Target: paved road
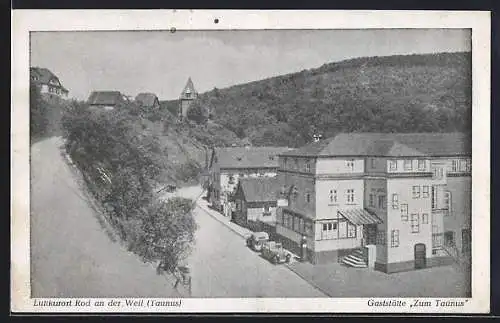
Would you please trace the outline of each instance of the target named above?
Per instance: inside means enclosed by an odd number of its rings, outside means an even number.
[[[59,138],[49,138],[33,145],[31,151],[31,255],[32,297],[177,297],[177,293],[165,277],[157,275],[153,267],[140,261],[137,256],[128,252],[120,245],[111,241],[98,222],[94,212],[82,194],[73,171],[65,162],[58,147],[63,143]]]
[[[188,260],[192,273],[192,297],[325,297],[326,295],[316,289],[283,265],[274,265],[246,247],[244,239],[210,216],[202,209],[197,207],[194,212],[198,226],[195,248]]]

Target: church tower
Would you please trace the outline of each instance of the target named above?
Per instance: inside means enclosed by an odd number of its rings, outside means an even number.
[[[180,96],[180,101],[179,118],[183,118],[187,117],[187,113],[189,108],[193,101],[197,98],[198,94],[195,89],[192,81],[190,77],[189,76],[187,83],[182,92]]]

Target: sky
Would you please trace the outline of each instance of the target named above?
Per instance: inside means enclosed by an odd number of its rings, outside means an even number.
[[[138,31],[32,32],[30,40],[30,66],[47,67],[59,77],[60,81],[70,91],[68,96],[85,101],[93,90],[117,90],[134,97],[141,92],[153,92],[162,100],[177,99],[186,84],[188,77],[192,78],[196,90],[201,93],[215,88],[223,88],[228,86],[318,67],[324,64],[351,58],[369,56],[383,56],[401,54],[470,51],[470,31],[462,29],[416,29],[366,30],[271,30],[237,31]]]

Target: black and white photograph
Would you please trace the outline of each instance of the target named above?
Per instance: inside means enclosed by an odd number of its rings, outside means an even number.
[[[398,26],[397,22],[383,28],[343,26],[293,27],[291,18],[286,27],[235,25],[225,20],[230,12],[204,10],[202,25],[188,11],[160,28],[135,28],[119,27],[82,29],[68,17],[64,28],[53,21],[25,33],[24,61],[13,67],[13,80],[25,109],[16,116],[26,118],[10,139],[22,145],[24,172],[13,185],[28,191],[23,194],[10,187],[20,202],[11,214],[13,228],[24,227],[13,234],[12,274],[24,291],[22,309],[67,311],[78,307],[97,307],[97,311],[137,308],[158,311],[182,311],[183,304],[205,300],[209,303],[190,303],[189,309],[228,306],[233,299],[248,303],[246,311],[292,310],[331,311],[336,300],[360,301],[358,311],[435,312],[488,311],[489,302],[489,158],[478,158],[490,145],[476,144],[476,138],[489,138],[489,88],[477,71],[490,71],[477,44],[476,22],[489,22],[489,15],[478,15],[468,28],[460,23]],[[230,21],[241,21],[252,16],[241,11]],[[280,13],[281,22],[289,18],[288,13]]]

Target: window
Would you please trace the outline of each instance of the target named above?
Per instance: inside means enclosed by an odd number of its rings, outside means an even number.
[[[423,213],[425,214],[422,214],[422,224],[428,224],[429,222],[429,215],[427,213]]]
[[[354,169],[354,160],[347,160],[346,163],[347,168],[351,171],[355,170]]]
[[[287,164],[288,158],[286,157],[284,157],[283,162],[283,168],[286,169],[287,168]]]
[[[404,165],[403,163],[404,170],[408,171],[412,170],[412,160],[404,160]]]
[[[392,171],[396,171],[397,169],[397,161],[395,160],[389,160],[389,170]]]
[[[330,189],[329,195],[330,203],[337,203],[337,190],[335,189],[331,190]]]
[[[467,159],[466,161],[466,165],[465,170],[467,172],[471,172],[471,159]]]
[[[350,238],[355,238],[356,236],[356,227],[355,225],[348,222],[347,225],[347,237]]]
[[[297,187],[294,187],[292,192],[292,196],[295,201],[298,195],[298,191]]]
[[[459,169],[459,160],[452,160],[452,170],[453,172],[457,172]]]
[[[437,204],[438,192],[436,187],[434,186],[432,186],[431,189],[431,206],[434,211],[437,207]]]
[[[264,205],[264,215],[270,215],[270,206],[268,205]]]
[[[397,209],[399,208],[398,195],[399,194],[392,194],[392,207],[393,209]]]
[[[373,158],[371,160],[371,168],[376,168],[376,160],[377,159]]]
[[[379,196],[378,197],[378,208],[381,209],[386,209],[386,197],[385,195],[381,195]]]
[[[297,232],[301,231],[300,230],[299,225],[299,217],[295,216],[293,216],[293,230]]]
[[[413,186],[412,189],[412,195],[414,199],[419,198],[420,198],[420,186]]]
[[[310,194],[308,191],[305,195],[305,199],[306,203],[310,203]]]
[[[386,244],[386,240],[385,231],[383,230],[381,230],[377,232],[376,243],[376,244],[380,245],[384,245]]]
[[[310,172],[311,170],[311,165],[309,160],[307,160],[305,166],[305,170],[306,172]]]
[[[447,209],[446,215],[451,215],[451,193],[450,191],[446,191],[444,195],[444,204],[446,211]]]
[[[435,250],[441,248],[443,244],[443,234],[438,232],[438,229],[437,225],[433,225],[432,228],[432,244],[433,254],[435,254]]]
[[[391,230],[391,247],[399,247],[399,230]]]
[[[229,177],[228,183],[230,184],[234,184],[235,182],[234,177],[235,176],[231,175]]]
[[[304,233],[304,219],[302,218],[298,218],[299,225],[298,225],[299,227],[298,230],[299,228],[298,232],[303,233]]]
[[[322,224],[321,238],[322,240],[337,239],[338,237],[338,226],[337,222],[326,222]],[[312,226],[311,224],[311,228],[312,230]]]
[[[354,203],[354,189],[347,189],[346,198],[348,204],[351,203],[351,204]]]
[[[442,167],[437,167],[433,169],[433,178],[436,179],[442,179],[444,175],[444,171]]]
[[[420,171],[424,171],[426,167],[426,161],[424,160],[419,159],[418,162],[418,170]]]
[[[429,198],[429,186],[423,186],[422,189],[422,197],[425,198]]]
[[[459,162],[459,166],[460,166],[459,168],[460,172],[465,172],[466,170],[467,161],[465,159],[461,159]]]
[[[411,232],[414,233],[419,233],[420,229],[419,216],[419,214],[411,214]]]
[[[374,194],[369,194],[369,206],[371,207],[375,207],[375,198]]]
[[[401,215],[401,220],[405,222],[409,221],[408,220],[408,204],[401,204],[401,209],[400,207]]]

